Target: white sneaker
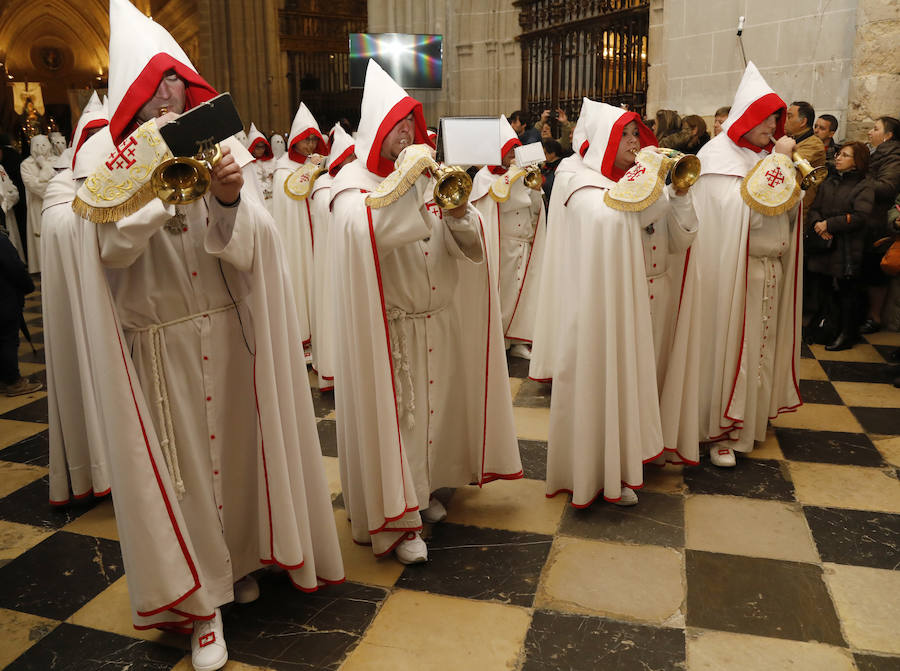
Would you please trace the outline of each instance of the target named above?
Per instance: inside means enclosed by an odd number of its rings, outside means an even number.
[[[638,497],[631,488],[622,486],[621,493],[619,500],[612,501],[615,505],[624,506],[633,506],[638,504]]]
[[[215,608],[215,617],[211,620],[201,620],[195,621],[191,638],[192,662],[195,671],[216,671],[224,666],[228,660],[228,656],[223,633],[223,624],[220,609]]]
[[[719,467],[736,467],[736,459],[733,449],[716,445],[713,445],[710,449],[710,458],[712,463]]]
[[[407,565],[419,563],[423,563],[427,561],[427,546],[419,533],[416,531],[413,538],[408,538],[396,546],[395,550],[395,554],[398,560],[403,564]]]
[[[529,361],[532,357],[531,351],[526,345],[522,344],[515,344],[510,349],[510,355],[514,357],[521,358]]]
[[[420,511],[421,516],[424,521],[432,524],[442,522],[447,516],[447,511],[444,505],[436,497],[431,497],[429,501],[429,507]]]
[[[243,604],[250,603],[256,600],[260,596],[260,591],[258,583],[252,575],[248,575],[233,584],[234,600],[236,603]]]

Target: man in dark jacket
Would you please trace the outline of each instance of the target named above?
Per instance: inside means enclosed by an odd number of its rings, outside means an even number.
[[[20,376],[18,361],[19,330],[21,322],[25,296],[34,291],[35,287],[33,282],[11,241],[5,234],[0,234],[0,382],[6,386],[5,392],[7,396],[17,396],[30,393],[41,389],[42,384]]]
[[[21,177],[20,167],[22,158],[18,151],[12,146],[12,140],[10,136],[5,134],[0,134],[0,161],[7,174],[19,191],[19,201],[14,207],[15,216],[19,232],[19,238],[22,244],[23,252],[27,257],[27,238],[26,229],[27,221],[26,196],[24,186]]]

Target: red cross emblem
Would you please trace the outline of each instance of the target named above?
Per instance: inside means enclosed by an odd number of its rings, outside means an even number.
[[[309,180],[309,175],[305,173],[299,177],[299,181],[302,183],[308,182]]]
[[[137,143],[134,137],[129,136],[122,144],[118,146],[116,151],[109,155],[109,160],[105,163],[109,170],[120,169],[126,169],[131,167],[136,162],[133,157],[136,149]]]
[[[203,635],[198,638],[199,647],[205,647],[215,642],[216,638],[214,631]]]
[[[426,203],[426,209],[434,215],[441,219],[442,219],[442,209],[433,201],[429,201],[431,202]]]
[[[636,164],[633,168],[628,171],[627,181],[634,181],[646,172],[646,169],[641,164]]]
[[[783,183],[785,178],[779,166],[776,166],[776,168],[772,169],[765,173],[767,180],[769,186],[773,188],[777,185]]]

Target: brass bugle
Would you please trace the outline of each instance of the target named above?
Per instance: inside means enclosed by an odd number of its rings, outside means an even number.
[[[211,182],[211,170],[222,158],[220,145],[208,142],[201,145],[200,151],[192,157],[174,157],[163,162],[155,170],[151,179],[153,191],[164,203],[172,205],[188,204],[201,198],[209,189]]]
[[[495,202],[504,202],[509,199],[511,185],[519,179],[522,178],[526,187],[537,190],[542,187],[543,181],[539,165],[533,164],[523,168],[518,166],[511,167],[507,173],[496,180],[491,186],[488,193]]]
[[[679,191],[686,191],[696,182],[700,175],[701,167],[701,163],[697,156],[690,154],[686,154],[673,149],[660,149],[660,153],[667,157],[669,164],[669,173],[671,182],[674,188]]]
[[[806,190],[821,183],[827,176],[827,168],[824,166],[814,167],[797,152],[793,151],[792,158],[795,167],[801,176],[801,180],[800,184],[802,189]]]
[[[433,162],[431,169],[432,174],[436,182],[433,192],[434,200],[442,210],[453,209],[467,203],[472,187],[472,181],[468,173],[458,166],[446,166]]]
[[[402,197],[425,171],[429,171],[435,182],[433,193],[434,200],[442,210],[454,209],[467,203],[472,187],[472,179],[461,167],[440,165],[432,156],[430,147],[423,145],[412,145],[404,151],[413,151],[415,158],[412,162],[403,162],[371,193],[365,199],[366,205],[374,209],[388,206]]]

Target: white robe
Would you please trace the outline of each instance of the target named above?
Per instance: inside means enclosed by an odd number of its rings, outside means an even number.
[[[298,201],[288,197],[284,191],[284,183],[293,171],[299,168],[301,164],[293,162],[286,153],[278,162],[273,175],[273,216],[285,247],[285,255],[292,284],[304,347],[309,347],[311,340],[314,299],[314,259],[313,255],[314,233],[312,218],[312,205],[309,199]]]
[[[422,178],[399,201],[382,209],[368,210],[360,189],[372,190],[381,181],[358,160],[343,169],[332,184],[333,235],[339,345],[335,373],[339,455],[344,498],[355,542],[372,544],[376,556],[388,553],[412,531],[422,528],[418,510],[427,506],[430,493],[438,488],[522,477],[497,302],[484,257],[480,216],[472,206],[463,221],[443,215],[433,202],[423,204],[428,181]]]
[[[643,463],[662,454],[664,446],[659,407],[652,322],[639,213],[615,211],[603,202],[604,187],[613,182],[584,166],[569,180],[565,222],[569,253],[565,279],[556,290],[569,295],[559,306],[559,357],[554,366],[547,463],[547,496],[566,491],[572,492],[572,506],[587,507],[601,494],[605,500],[619,500],[623,484],[635,489],[643,485]]]
[[[521,178],[511,185],[509,200],[499,203],[493,200],[487,191],[498,176],[483,167],[476,176],[471,201],[479,209],[484,223],[486,240],[500,300],[504,336],[508,341],[532,343],[538,295],[540,271],[545,250],[546,230],[545,211],[540,190],[527,188]]]
[[[113,225],[87,226],[82,269],[86,272],[86,322],[91,326],[95,387],[105,419],[114,502],[136,626],[189,630],[192,619],[210,616],[214,608],[233,599],[231,583],[266,563],[284,566],[297,588],[309,591],[322,582],[342,582],[343,571],[327,483],[321,459],[305,365],[296,345],[298,332],[293,300],[285,272],[280,240],[268,215],[252,196],[231,210],[209,202],[210,196],[183,208],[186,231],[171,233],[161,228],[175,212],[157,200]],[[164,455],[165,441],[173,441],[185,493],[180,501]],[[97,266],[98,246],[109,277],[108,286]]]
[[[799,356],[802,250],[799,206],[780,215],[766,216],[750,209],[740,196],[741,177],[723,174],[703,174],[691,190],[701,229],[697,239],[701,277],[702,327],[700,393],[700,440],[728,440],[728,447],[741,452],[751,452],[755,441],[764,441],[768,420],[783,412],[794,410],[801,404],[795,364]]]
[[[28,238],[28,269],[30,273],[41,272],[40,243],[42,202],[48,184],[56,175],[51,158],[44,159],[43,168],[39,165],[34,157],[30,156],[21,162],[21,176],[25,187],[27,207],[27,221],[26,234]]]
[[[651,317],[662,428],[667,461],[695,464],[699,461],[697,406],[700,349],[697,263],[691,259],[690,249],[698,230],[698,224],[690,192],[682,197],[675,196],[671,186],[666,188],[657,201],[639,213]]]
[[[20,196],[18,189],[1,165],[0,167],[0,206],[5,216],[6,227],[10,241],[12,242],[23,262],[27,261],[26,260],[14,210],[14,206],[19,202]]]
[[[529,378],[541,382],[551,382],[559,355],[560,312],[571,297],[568,293],[562,290],[566,282],[568,262],[571,257],[569,238],[570,232],[565,223],[565,201],[569,194],[568,185],[570,179],[582,166],[582,159],[577,153],[560,162],[555,175],[553,188],[547,210],[547,232],[544,257],[540,271],[537,302],[535,310],[532,356],[529,368]]]
[[[273,178],[276,165],[276,161],[272,159],[265,161],[257,159],[252,163],[259,189],[260,195],[260,199],[269,214],[273,214]]]
[[[53,505],[67,504],[72,496],[76,499],[109,494],[110,483],[101,413],[91,380],[89,329],[85,321],[83,299],[85,292],[81,253],[87,226],[71,209],[77,186],[71,169],[62,172],[50,182],[45,193],[40,242],[44,269],[42,273],[42,299],[45,354],[46,358],[49,426],[49,498]]]
[[[311,324],[311,341],[312,367],[317,375],[320,390],[329,390],[334,388],[334,349],[336,334],[333,282],[334,265],[331,260],[332,256],[332,218],[330,210],[330,190],[333,179],[327,172],[320,175],[314,184],[310,198],[312,205],[314,238],[318,247],[314,256],[314,303],[312,312],[314,318]]]

